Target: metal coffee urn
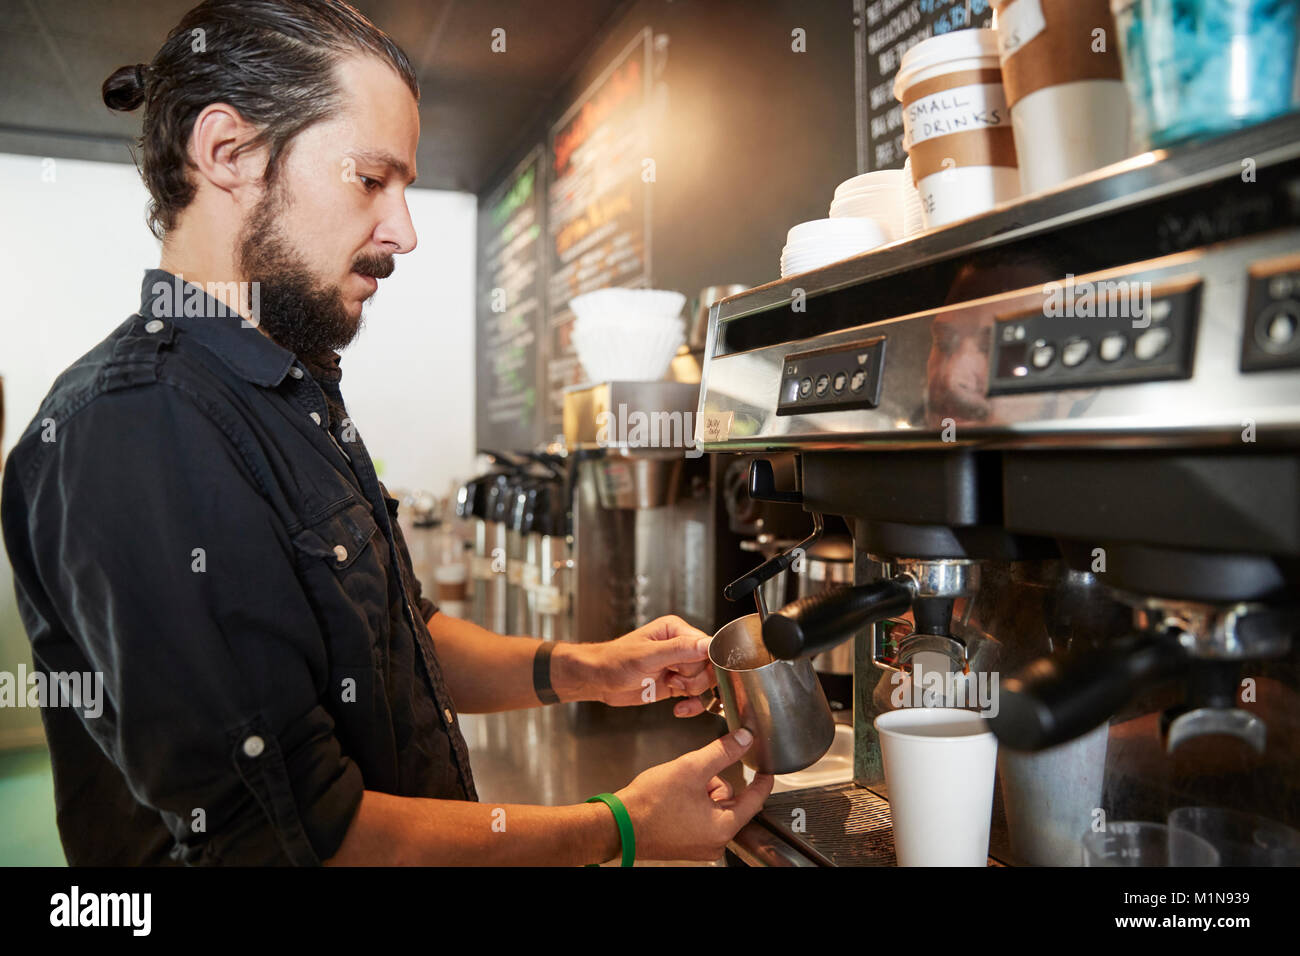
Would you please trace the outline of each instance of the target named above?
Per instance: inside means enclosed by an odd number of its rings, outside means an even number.
[[[715,582],[736,569],[740,556],[737,537],[729,531],[719,488],[721,477],[717,461],[694,448],[694,416],[698,399],[698,384],[670,381],[653,382],[609,382],[570,387],[564,395],[564,434],[573,473],[572,532],[573,641],[600,641],[614,638],[665,614],[676,614],[709,634],[736,614],[721,602]]]

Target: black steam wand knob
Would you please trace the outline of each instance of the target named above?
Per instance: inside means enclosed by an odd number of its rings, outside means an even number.
[[[750,466],[748,481],[749,496],[755,500],[779,503],[803,504],[803,496],[800,491],[788,492],[776,490],[774,472],[771,462],[765,459],[755,459]]]

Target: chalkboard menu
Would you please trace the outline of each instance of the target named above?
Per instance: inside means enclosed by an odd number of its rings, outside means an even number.
[[[547,283],[548,318],[546,419],[552,430],[560,429],[564,387],[586,380],[570,341],[574,316],[567,303],[578,294],[606,287],[644,287],[650,282],[650,191],[643,176],[650,153],[650,125],[649,108],[651,31],[647,28],[623,49],[550,129],[547,222],[550,272]]]
[[[541,406],[543,395],[539,385],[544,307],[542,215],[543,150],[539,144],[479,206],[476,353],[476,446],[497,450],[527,450],[548,437]]]
[[[858,102],[858,166],[860,172],[902,167],[906,157],[903,141],[903,122],[900,104],[894,98],[893,83],[903,56],[914,45],[931,36],[966,28],[991,27],[993,12],[990,0],[856,0],[858,40],[857,46]]]

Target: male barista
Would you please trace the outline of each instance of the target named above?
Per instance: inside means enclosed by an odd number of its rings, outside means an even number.
[[[59,829],[70,864],[314,864],[318,863],[583,864],[619,858],[623,843],[614,805],[490,807],[478,804],[457,712],[492,712],[558,701],[598,700],[614,706],[679,695],[678,716],[700,713],[695,695],[711,685],[704,635],[670,616],[605,644],[555,644],[499,635],[436,612],[416,580],[387,495],[343,404],[338,353],[358,332],[364,303],[417,241],[403,195],[415,177],[419,87],[409,61],[390,39],[341,0],[207,0],[185,15],[150,64],[120,69],[104,83],[104,101],[115,110],[143,106],[142,173],[152,197],[149,223],[162,242],[161,267],[146,273],[140,310],[58,378],[3,472],[3,530],[37,667],[48,672],[102,674],[101,712],[49,705],[42,710],[53,760]],[[713,859],[771,792],[767,775],[736,794],[718,777],[751,743],[744,730],[642,774],[616,794],[631,820],[638,858]]]

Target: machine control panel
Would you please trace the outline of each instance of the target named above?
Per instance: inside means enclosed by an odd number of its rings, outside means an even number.
[[[1035,311],[997,317],[992,348],[989,395],[997,395],[1191,378],[1201,284],[1196,279],[1153,290],[1139,282],[1084,283],[1064,285],[1055,297],[1045,294],[1043,307]]]
[[[873,409],[879,404],[885,343],[883,335],[873,338],[828,348],[789,354],[784,359],[781,381],[781,389],[776,411],[777,416],[852,409]]]
[[[1245,325],[1242,342],[1241,371],[1248,372],[1300,367],[1300,257],[1293,256],[1288,259],[1262,263],[1251,269],[1249,273]]]

